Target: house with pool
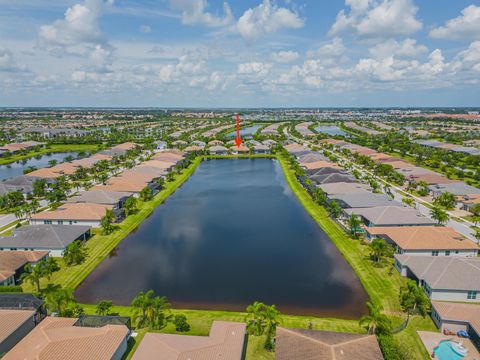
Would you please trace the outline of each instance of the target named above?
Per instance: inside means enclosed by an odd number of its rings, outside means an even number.
[[[419,256],[403,254],[394,254],[394,265],[401,275],[408,277],[416,281],[425,291],[425,292],[432,301],[446,301],[469,302],[473,303],[479,302],[480,296],[480,259],[476,257],[426,256]]]

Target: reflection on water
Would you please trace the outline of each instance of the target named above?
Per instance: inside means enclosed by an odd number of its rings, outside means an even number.
[[[138,291],[152,289],[158,294],[167,296],[175,307],[208,309],[244,310],[246,305],[256,300],[277,304],[283,312],[351,318],[362,315],[367,296],[355,274],[326,235],[306,212],[287,186],[279,165],[276,161],[268,159],[205,160],[187,182],[117,247],[115,256],[106,258],[89,276],[75,293],[80,302],[92,303],[108,298],[119,304],[128,304]]]
[[[240,131],[240,135],[242,136],[246,136],[255,134],[258,129],[261,128],[261,125],[260,125],[249,126],[251,127],[241,128]],[[229,133],[228,132],[227,137],[235,137],[236,135],[236,131],[233,131]]]
[[[40,159],[32,158],[23,160],[5,165],[0,165],[0,180],[6,180],[15,177],[23,175],[23,170],[29,167],[34,167],[38,169],[50,166],[48,161],[54,160],[60,163],[64,161],[66,157],[71,156],[74,158],[78,157],[76,152],[62,152],[60,153],[54,153],[42,155]]]
[[[318,126],[314,129],[318,132],[321,132],[332,136],[337,135],[345,136],[349,135],[337,126],[331,125],[321,125],[323,126]]]

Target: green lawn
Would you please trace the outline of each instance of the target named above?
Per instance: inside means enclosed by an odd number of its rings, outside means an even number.
[[[383,305],[386,312],[394,318],[396,324],[400,324],[404,318],[398,299],[398,292],[401,285],[405,280],[395,271],[391,271],[391,266],[375,267],[369,258],[369,249],[359,241],[351,239],[336,222],[330,219],[325,209],[315,203],[297,180],[287,161],[279,155],[277,158],[283,170],[287,182],[307,211],[332,240],[356,273],[372,301]],[[53,275],[50,283],[61,284],[64,288],[75,289],[102,260],[132,231],[159,205],[167,199],[196,169],[203,158],[198,156],[191,166],[175,177],[174,181],[167,183],[166,187],[149,202],[141,203],[139,211],[123,221],[115,232],[109,235],[102,235],[99,230],[95,230],[95,234],[87,243],[89,256],[85,263],[77,266],[66,267],[62,264],[61,270]],[[310,324],[315,329],[348,332],[363,332],[356,320],[351,320],[283,315],[281,319],[281,326],[299,328],[307,328]],[[192,327],[188,335],[207,335],[213,320],[244,321],[245,314],[236,312],[191,310],[173,310],[173,313],[184,313]],[[395,336],[412,349],[416,359],[427,359],[428,355],[415,331],[420,330],[436,330],[430,318],[423,319],[415,316],[405,330]],[[262,339],[249,336],[247,351],[247,360],[260,359],[273,359],[273,355],[263,351]],[[115,306],[113,311],[121,315],[130,315],[130,308]],[[94,305],[83,305],[87,313],[94,313]],[[169,324],[162,332],[175,333],[174,328]],[[32,286],[24,284],[24,291],[34,291]],[[226,156],[209,156],[209,158],[221,158]],[[262,154],[253,157],[272,157]],[[46,286],[47,280],[42,280],[42,286]],[[252,157],[247,155],[227,157]],[[145,331],[139,331],[140,338]]]
[[[61,270],[54,273],[50,280],[42,279],[41,285],[44,287],[49,283],[62,285],[64,288],[73,289],[79,286],[88,275],[120,242],[125,237],[139,226],[142,221],[159,205],[173,193],[195,170],[201,161],[201,158],[197,158],[188,168],[183,170],[181,174],[177,175],[173,182],[167,182],[164,189],[160,192],[150,201],[143,203],[139,201],[139,208],[138,212],[127,217],[117,228],[112,234],[107,235],[103,235],[100,230],[94,229],[94,235],[85,243],[88,250],[88,257],[86,261],[79,265],[66,267],[60,259]],[[34,291],[34,287],[29,284],[23,284],[24,291]]]
[[[71,152],[79,152],[83,151],[85,152],[98,151],[100,145],[94,144],[53,144],[36,151],[31,151],[25,154],[13,154],[12,156],[0,158],[0,165],[12,163],[21,160],[28,159],[34,157],[38,155],[42,155],[48,153]]]

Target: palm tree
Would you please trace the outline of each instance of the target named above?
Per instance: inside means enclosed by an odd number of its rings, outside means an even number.
[[[81,241],[77,240],[71,243],[67,246],[63,255],[63,259],[66,264],[70,266],[71,265],[76,265],[80,264],[84,262],[87,256],[87,250]]]
[[[415,207],[415,200],[413,198],[409,197],[403,197],[402,200],[402,202],[408,206],[413,207]]]
[[[137,200],[135,197],[131,196],[125,202],[123,206],[123,208],[125,212],[125,216],[128,216],[133,213],[137,210]]]
[[[103,300],[99,302],[96,307],[95,313],[99,315],[108,315],[109,312],[113,304],[111,300]]]
[[[247,330],[249,334],[256,336],[260,336],[266,333],[267,337],[264,346],[265,350],[272,351],[274,348],[274,341],[273,341],[279,321],[280,312],[277,310],[275,305],[267,305],[256,300],[253,304],[248,306],[246,310],[247,314]]]
[[[363,316],[362,317],[359,322],[360,326],[366,328],[369,334],[376,334],[390,329],[390,322],[387,316],[382,314],[383,306],[379,305],[367,301],[366,305],[368,310],[368,314]]]
[[[47,291],[45,298],[45,301],[50,313],[55,312],[60,316],[64,316],[65,313],[70,304],[76,303],[75,299],[73,296],[72,292],[66,289],[59,288],[55,287],[51,291]]]
[[[422,287],[418,286],[414,280],[408,280],[406,284],[400,288],[400,292],[399,296],[401,305],[404,311],[408,311],[408,315],[418,312],[424,317],[425,317],[430,308],[430,304],[429,299],[425,293]]]
[[[433,219],[436,220],[438,225],[443,225],[447,223],[449,219],[449,216],[447,212],[441,208],[437,206],[436,206],[431,209],[430,214]]]
[[[112,223],[115,218],[115,216],[112,210],[107,208],[105,216],[101,219],[101,226],[103,230],[104,234],[108,235],[108,234],[112,233],[113,229],[114,229]]]
[[[46,259],[41,260],[34,266],[31,264],[26,264],[24,268],[25,272],[21,276],[21,280],[28,282],[36,286],[37,292],[40,292],[40,280],[45,277],[50,280],[52,274],[60,269],[55,259],[50,257]]]
[[[373,258],[375,262],[379,262],[382,257],[387,253],[388,247],[387,243],[382,239],[380,238],[375,238],[369,245],[372,252]]]
[[[351,234],[356,238],[358,239],[358,235],[360,230],[360,227],[362,223],[359,217],[355,214],[351,214],[349,218],[348,219],[348,223],[350,230]]]
[[[334,200],[328,204],[328,205],[327,209],[331,217],[335,219],[339,217],[341,214],[342,210],[339,204]]]
[[[152,299],[154,294],[153,290],[149,290],[146,292],[141,292],[132,300],[131,304],[133,315],[133,320],[137,327],[141,328],[148,324],[147,314],[152,304]]]

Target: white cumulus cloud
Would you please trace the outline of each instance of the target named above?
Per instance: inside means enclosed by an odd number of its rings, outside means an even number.
[[[416,16],[418,9],[411,0],[384,0],[380,1],[366,0],[346,0],[346,4],[350,10],[347,14],[346,10],[341,10],[337,15],[336,20],[329,32],[332,37],[340,33],[350,31],[357,35],[362,37],[379,38],[386,38],[409,35],[416,32],[422,28],[422,23]]]
[[[449,20],[442,26],[432,29],[429,34],[432,38],[453,40],[472,39],[480,39],[480,6],[471,5],[461,11],[461,15],[455,18]]]
[[[194,25],[201,24],[213,27],[226,26],[232,23],[233,19],[231,10],[227,2],[224,2],[223,8],[224,14],[220,16],[207,11],[208,5],[207,0],[170,0],[170,5],[172,9],[180,11],[181,15],[182,23],[188,25]]]
[[[298,59],[299,57],[299,53],[294,51],[278,51],[280,52],[276,52],[272,53],[270,57],[272,61],[280,63],[287,63],[292,62]]]
[[[237,22],[236,29],[241,36],[247,39],[255,39],[270,33],[283,29],[297,29],[304,26],[304,20],[300,18],[298,14],[291,10],[277,5],[269,0],[263,0],[263,2],[256,7],[247,9]]]

